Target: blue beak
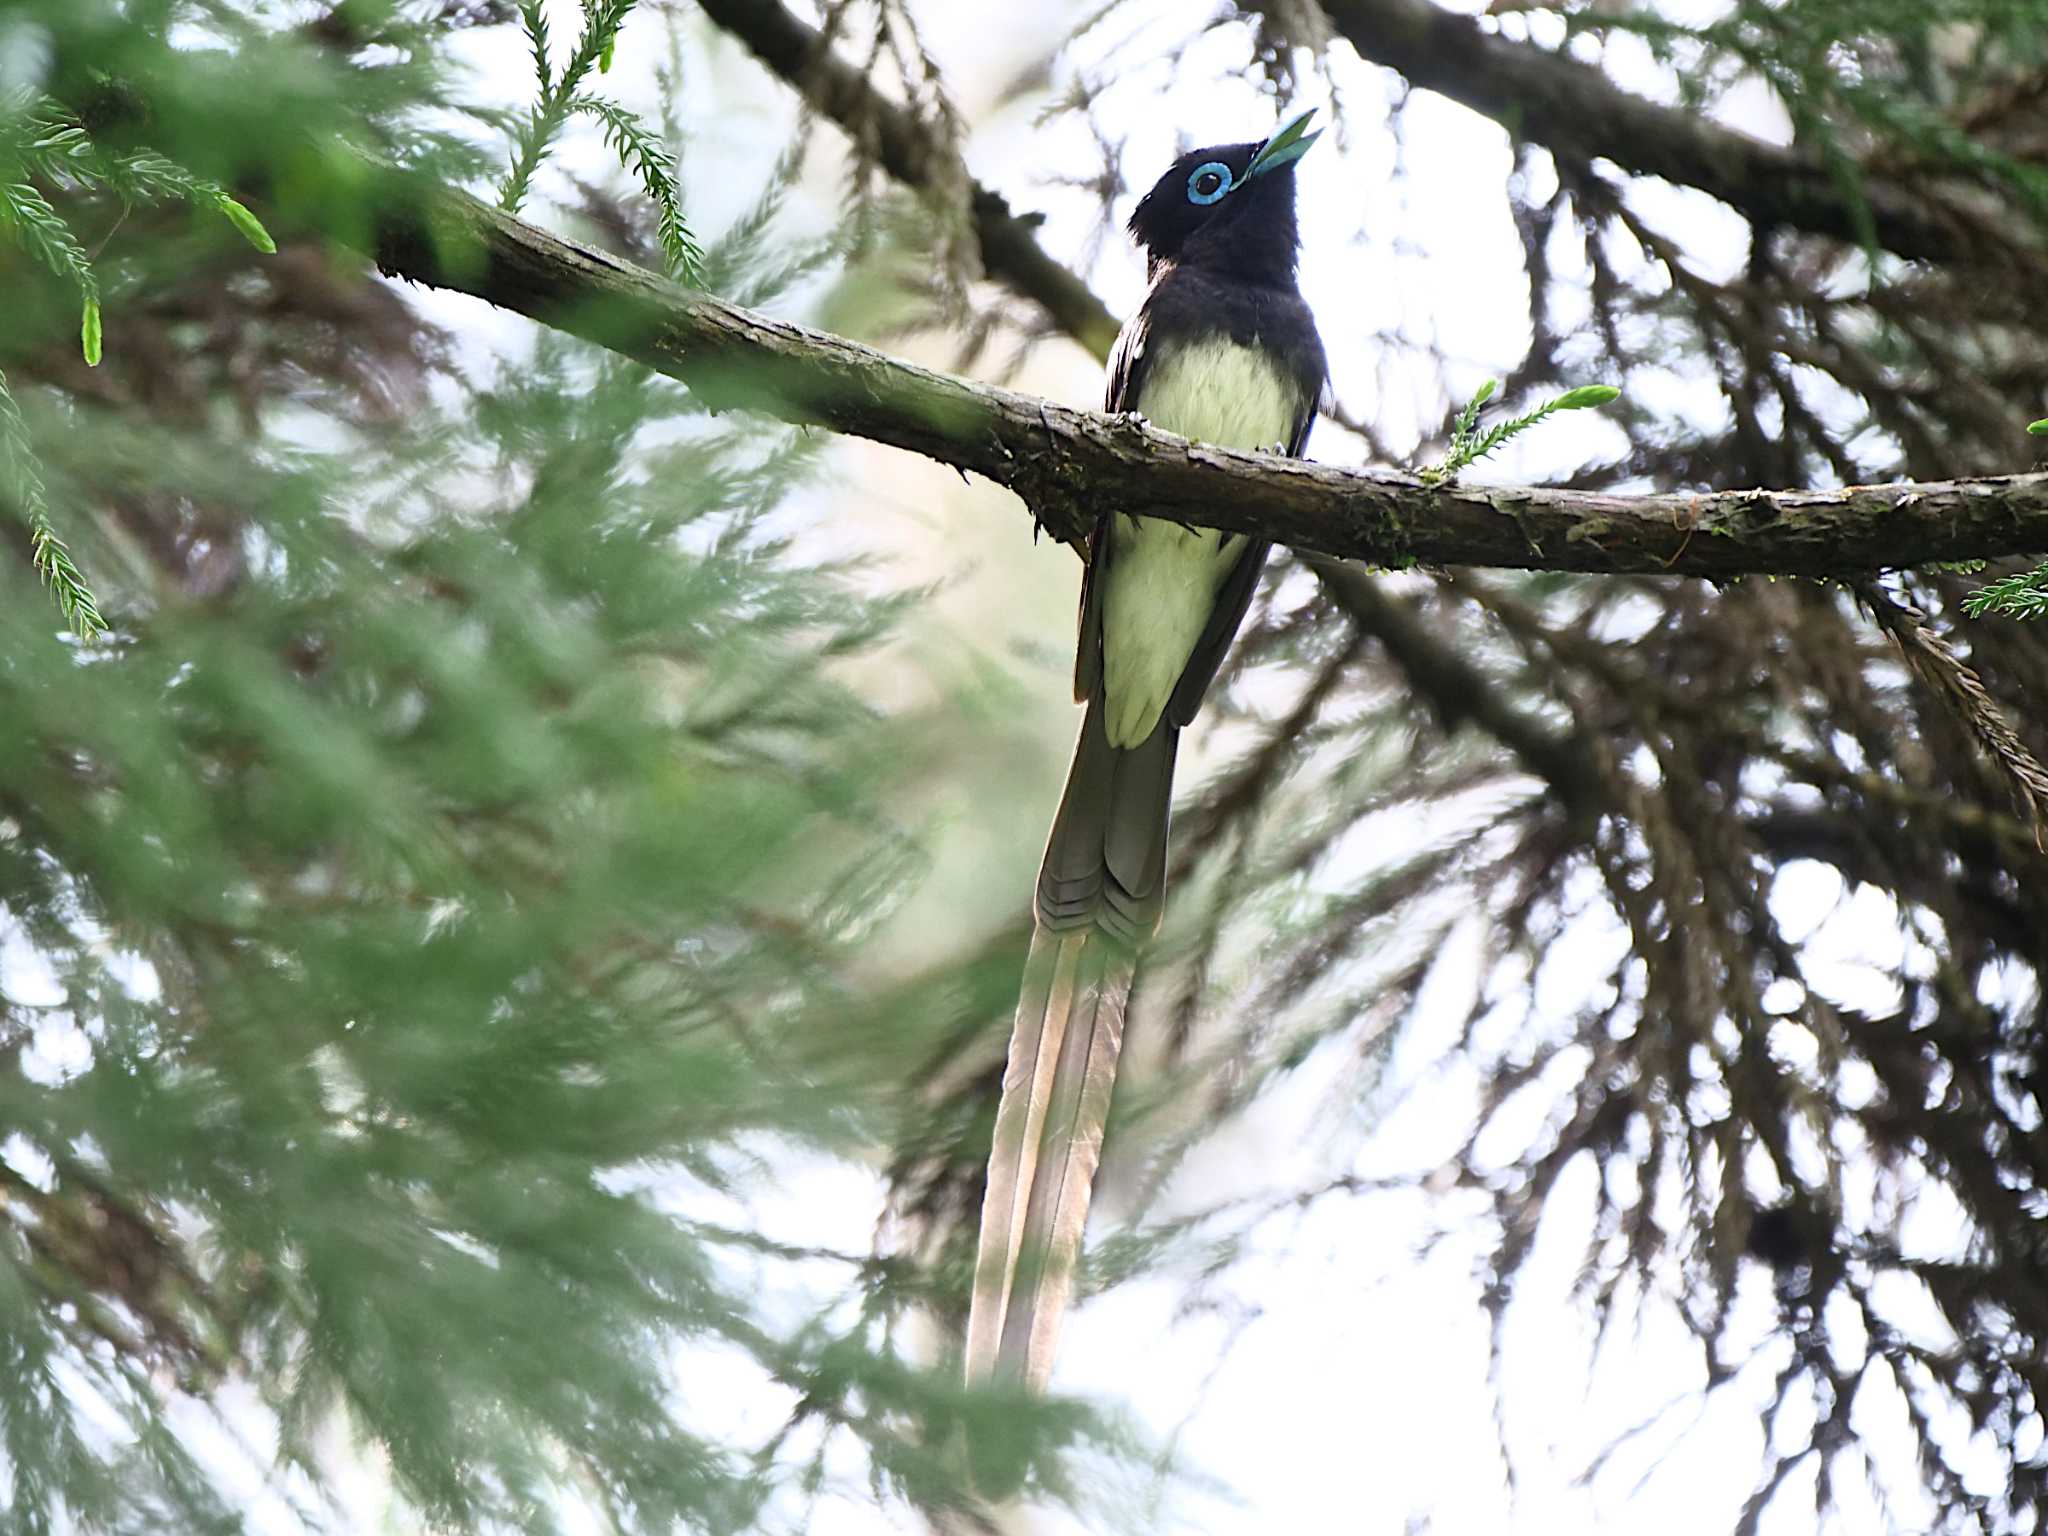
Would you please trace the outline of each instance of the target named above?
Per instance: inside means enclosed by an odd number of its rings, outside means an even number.
[[[1306,153],[1321,133],[1320,129],[1313,132],[1306,131],[1308,123],[1314,115],[1314,108],[1299,115],[1277,131],[1262,145],[1250,161],[1246,173],[1247,179],[1293,163]]]

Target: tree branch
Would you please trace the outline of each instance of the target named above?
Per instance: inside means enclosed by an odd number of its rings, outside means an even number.
[[[407,197],[388,199],[369,247],[389,273],[464,292],[606,345],[690,386],[711,409],[744,408],[902,448],[1010,487],[1057,536],[1078,542],[1101,506],[1271,539],[1307,551],[1387,565],[1422,563],[1727,577],[1758,572],[1835,576],[1944,559],[1992,557],[2048,548],[2048,474],[1812,491],[1746,491],[1629,497],[1535,487],[1424,487],[1408,476],[1343,469],[1195,444],[1127,417],[1113,417],[930,371],[845,339],[734,307],[538,229],[453,189],[411,180]]]
[[[1447,735],[1469,720],[1507,748],[1532,773],[1542,778],[1559,800],[1574,813],[1594,814],[1606,788],[1596,760],[1579,734],[1556,731],[1532,711],[1507,700],[1499,679],[1489,675],[1462,651],[1432,631],[1411,602],[1388,591],[1356,566],[1312,557],[1308,562],[1334,601],[1375,640],[1420,698],[1430,703]]]
[[[1396,70],[1413,85],[1441,94],[1500,122],[1516,134],[1577,158],[1605,158],[1624,169],[1704,190],[1765,228],[1782,226],[1859,243],[1864,238],[1856,202],[1833,173],[1816,161],[1716,125],[1694,112],[1658,105],[1615,86],[1601,70],[1553,52],[1484,31],[1475,19],[1424,0],[1322,0],[1324,13],[1362,57]],[[1926,190],[1867,175],[1860,190],[1880,246],[1901,256],[1939,261],[1982,259],[2011,241],[1994,238],[1959,207],[1935,200]]]
[[[931,193],[948,179],[935,171],[935,158],[951,153],[912,113],[883,95],[863,75],[832,52],[819,32],[774,0],[699,0],[699,8],[715,23],[739,40],[812,106],[860,142],[871,144],[877,160],[892,178],[913,189]],[[1040,304],[1054,326],[1100,358],[1107,358],[1120,324],[1081,278],[1045,253],[1034,238],[1035,221],[1015,215],[1000,193],[962,177],[971,190],[971,217],[985,273]]]

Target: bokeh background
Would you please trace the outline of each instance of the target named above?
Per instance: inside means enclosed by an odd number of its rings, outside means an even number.
[[[2048,378],[2042,275],[2048,16],[2034,1],[1457,7],[1412,0],[1104,3],[14,0],[0,8],[7,161],[91,261],[105,310],[103,359],[80,356],[77,288],[26,198],[0,208],[12,503],[33,473],[108,626],[82,638],[38,587],[24,521],[0,591],[1,1466],[11,1530],[511,1530],[2035,1530],[2043,1488],[2040,1079],[2042,633],[1969,597],[2030,565],[1942,567],[1845,584],[1350,568],[1279,558],[1182,760],[1170,924],[1142,971],[1078,1306],[1048,1404],[965,1394],[951,1356],[1035,861],[1077,723],[1068,688],[1078,563],[1008,493],[895,451],[704,410],[680,387],[479,300],[382,276],[358,253],[377,206],[358,153],[496,198],[593,28],[616,39],[582,80],[665,148],[708,291],[939,367],[1090,405],[1113,324],[1144,292],[1121,221],[1171,156],[1319,107],[1331,129],[1301,167],[1302,281],[1333,361],[1318,460],[1419,468],[1488,379],[1511,410],[1595,381],[1624,396],[1519,437],[1471,477],[1627,490],[1835,484],[2024,470]],[[602,116],[581,107],[548,128],[522,216],[659,269],[658,211]],[[277,238],[267,255],[205,209],[67,166],[66,127],[129,167],[145,152],[233,189]],[[1022,1490],[992,1505],[963,1472],[962,1438],[1008,1445]]]

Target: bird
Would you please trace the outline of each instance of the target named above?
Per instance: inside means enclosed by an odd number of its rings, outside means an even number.
[[[1102,507],[1089,536],[1081,595],[1073,692],[1086,712],[1035,885],[1033,934],[1013,1025],[991,1151],[963,1355],[967,1384],[1011,1383],[1039,1393],[1047,1386],[1076,1266],[1108,1112],[1136,956],[1162,920],[1172,783],[1179,733],[1193,719],[1250,604],[1270,546],[1264,541]],[[1181,154],[1135,206],[1127,230],[1147,257],[1147,297],[1119,334],[1109,362],[1105,406],[1187,438],[1234,449],[1302,455],[1328,378],[1324,347],[1299,285],[1295,166],[1317,138],[1304,111],[1263,141],[1217,145]]]

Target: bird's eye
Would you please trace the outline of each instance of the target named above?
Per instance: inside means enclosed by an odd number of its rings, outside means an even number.
[[[1213,204],[1232,188],[1233,183],[1230,169],[1221,162],[1208,162],[1197,168],[1190,176],[1188,184],[1189,201],[1199,205]]]

